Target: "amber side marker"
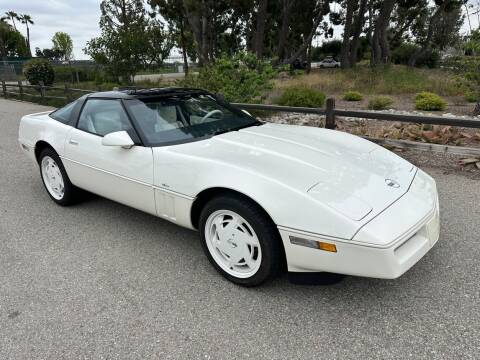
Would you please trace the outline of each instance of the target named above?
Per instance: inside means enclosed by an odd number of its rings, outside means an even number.
[[[325,251],[337,253],[336,245],[331,243],[323,242],[307,239],[297,237],[293,236],[289,236],[290,240],[291,243],[296,245],[303,246],[311,248],[318,249]]]

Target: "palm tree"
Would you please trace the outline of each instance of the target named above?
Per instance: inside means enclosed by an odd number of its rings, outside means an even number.
[[[18,17],[18,18],[22,23],[26,25],[27,35],[26,40],[27,44],[27,48],[30,55],[31,55],[30,40],[29,24],[33,25],[34,23],[30,15],[26,14],[23,14]]]
[[[7,11],[5,14],[7,15],[7,19],[8,18],[11,20],[15,31],[17,30],[15,22],[15,20],[19,20],[19,17],[17,13],[13,11]]]

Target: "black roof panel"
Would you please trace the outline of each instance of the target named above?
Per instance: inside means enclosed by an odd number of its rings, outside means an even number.
[[[122,88],[118,90],[109,91],[103,92],[98,92],[87,95],[88,98],[99,98],[122,99],[143,98],[147,97],[176,95],[185,94],[189,94],[208,93],[207,91],[199,89],[189,88],[176,87],[154,88],[150,88],[146,89],[130,87],[128,88]]]

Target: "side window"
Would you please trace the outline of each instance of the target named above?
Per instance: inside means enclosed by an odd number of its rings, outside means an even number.
[[[78,129],[102,136],[110,133],[124,130],[130,133],[133,133],[133,128],[123,107],[120,100],[110,100],[90,99],[85,103],[78,122]]]
[[[55,111],[50,114],[50,117],[65,124],[69,122],[71,120],[71,116],[74,109],[77,103],[77,101],[73,101],[75,102],[70,103],[63,107]]]

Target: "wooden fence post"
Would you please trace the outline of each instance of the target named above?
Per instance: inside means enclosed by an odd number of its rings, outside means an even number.
[[[66,103],[70,103],[71,101],[71,95],[70,88],[69,88],[67,83],[65,83],[64,91],[66,99]]]
[[[335,119],[335,99],[333,98],[328,98],[326,102],[326,115],[325,128],[330,129],[334,129],[336,128]]]
[[[2,85],[3,95],[6,99],[7,97],[7,89],[5,80],[2,80]]]
[[[40,91],[41,101],[43,102],[45,95],[45,88],[44,83],[43,81],[39,81]]]
[[[23,89],[23,85],[21,80],[18,80],[19,93],[20,95],[20,100],[23,100],[24,96]]]

